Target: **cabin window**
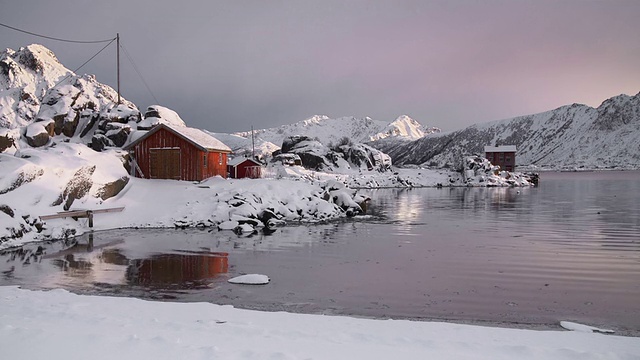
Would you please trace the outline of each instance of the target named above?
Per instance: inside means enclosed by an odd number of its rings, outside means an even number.
[[[224,154],[220,153],[219,156],[219,165],[222,165],[223,164],[223,160]]]
[[[203,156],[203,167],[206,168],[207,168],[207,156],[206,152]]]

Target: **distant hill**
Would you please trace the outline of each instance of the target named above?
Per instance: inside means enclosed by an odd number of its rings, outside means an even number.
[[[412,164],[439,167],[457,167],[461,156],[468,154],[482,154],[485,145],[517,145],[517,166],[534,166],[548,168],[640,168],[640,93],[634,96],[622,95],[613,97],[605,101],[597,108],[579,104],[568,105],[542,113],[486,123],[473,125],[458,131],[432,134],[409,143],[401,143],[382,140],[368,143],[372,146],[390,155],[395,165],[405,165]]]
[[[312,138],[326,145],[337,144],[342,138],[347,137],[354,143],[358,143],[384,139],[393,142],[398,141],[402,142],[411,141],[421,138],[425,135],[439,132],[439,128],[432,128],[424,129],[420,123],[406,115],[399,116],[395,121],[389,122],[374,120],[368,117],[362,118],[351,117],[331,118],[321,115],[317,115],[295,123],[267,129],[256,129],[253,133],[253,146],[251,131],[239,132],[231,134],[215,133],[210,133],[225,143],[233,149],[235,153],[245,153],[251,151],[254,145],[257,154],[268,154],[280,148],[285,137],[300,135]]]

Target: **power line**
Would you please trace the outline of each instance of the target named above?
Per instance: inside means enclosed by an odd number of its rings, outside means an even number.
[[[161,104],[160,103],[155,96],[147,83],[141,73],[138,69],[135,63],[122,43],[120,45],[124,51],[125,54],[128,59],[132,65],[135,71],[138,75],[145,86],[157,104]]]
[[[48,36],[39,34],[24,30],[14,27],[1,23],[0,22],[0,26],[1,26],[17,31],[31,35],[52,40],[61,41],[61,42],[78,43],[90,44],[91,43],[100,43],[111,42],[116,38],[110,39],[100,40],[88,41],[72,40],[53,37]]]
[[[90,58],[81,65],[72,71],[54,85],[48,91],[55,88],[70,77],[75,74],[79,70],[92,60],[103,51],[116,40],[116,38],[112,38],[114,39],[111,39],[107,45],[106,45]],[[11,115],[15,114],[18,109],[16,108],[17,109],[1,115],[4,117],[7,117]]]

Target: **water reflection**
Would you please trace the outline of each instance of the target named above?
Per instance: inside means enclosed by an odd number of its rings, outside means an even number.
[[[183,287],[193,283],[203,284],[221,274],[226,274],[229,268],[228,253],[203,250],[175,251],[171,253],[153,253],[142,256],[136,251],[132,252],[133,256],[128,256],[124,238],[103,238],[97,234],[99,243],[94,245],[94,233],[81,238],[59,242],[53,242],[35,246],[30,245],[0,253],[0,257],[7,263],[0,269],[4,280],[11,282],[21,282],[23,278],[28,277],[33,273],[54,274],[39,279],[44,287],[73,286],[85,287],[90,284],[97,284],[101,286],[105,284],[161,287],[169,285]],[[155,251],[152,246],[149,251]],[[33,264],[39,265],[34,269]]]
[[[156,286],[164,284],[177,284],[213,278],[220,274],[225,274],[228,270],[228,253],[210,253],[205,255],[193,254],[165,254],[155,255],[147,259],[139,259],[131,260],[127,268],[125,277],[128,283],[132,285],[143,285],[147,286],[152,285]]]

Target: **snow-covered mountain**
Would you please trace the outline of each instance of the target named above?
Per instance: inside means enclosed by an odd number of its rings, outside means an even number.
[[[381,140],[370,144],[391,156],[395,165],[417,164],[438,167],[457,167],[462,157],[467,154],[482,154],[485,145],[517,145],[517,166],[535,166],[549,168],[640,168],[640,93],[633,96],[621,95],[610,98],[596,108],[578,104],[563,106],[554,110],[532,115],[474,125],[458,131],[430,135],[410,143],[400,143]]]
[[[322,115],[317,115],[295,123],[273,128],[254,130],[253,139],[257,154],[271,153],[281,147],[283,141],[286,137],[301,135],[316,139],[321,143],[329,146],[337,143],[345,137],[356,143],[371,141],[385,138],[403,142],[416,140],[427,134],[439,132],[439,128],[432,128],[424,129],[420,123],[406,115],[400,116],[391,123],[372,119],[368,117],[363,118],[349,117],[332,118]],[[216,137],[230,146],[236,152],[243,152],[252,149],[252,135],[250,130],[231,134],[211,133]]]

